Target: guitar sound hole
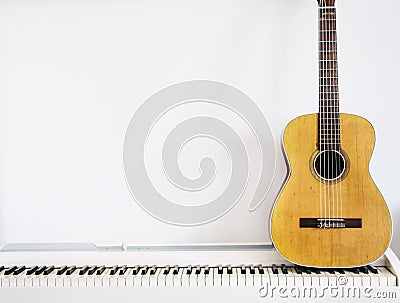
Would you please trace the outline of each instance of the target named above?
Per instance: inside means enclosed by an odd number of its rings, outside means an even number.
[[[346,169],[346,162],[344,157],[339,151],[329,150],[327,151],[323,151],[318,154],[315,158],[314,163],[314,169],[317,175],[321,178],[325,180],[334,180],[342,176]]]

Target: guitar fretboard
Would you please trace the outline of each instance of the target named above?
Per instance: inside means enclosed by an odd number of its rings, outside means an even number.
[[[318,139],[320,151],[327,150],[340,150],[340,126],[339,103],[338,74],[337,51],[336,16],[336,9],[332,6],[323,6],[319,8],[319,141]]]

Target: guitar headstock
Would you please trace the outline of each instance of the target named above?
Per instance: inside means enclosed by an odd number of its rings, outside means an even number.
[[[319,7],[330,7],[335,6],[335,0],[317,0]]]

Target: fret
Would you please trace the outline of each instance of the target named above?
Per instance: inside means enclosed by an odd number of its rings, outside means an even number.
[[[335,149],[340,148],[340,133],[341,127],[340,123],[339,100],[338,73],[337,48],[336,15],[336,9],[333,7],[330,9],[323,8],[319,13],[320,20],[319,25],[319,67],[319,106],[318,127],[319,143],[322,149]]]

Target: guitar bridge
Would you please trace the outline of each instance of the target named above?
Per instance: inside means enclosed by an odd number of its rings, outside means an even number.
[[[323,229],[328,228],[362,228],[362,219],[360,218],[300,218],[300,228],[319,228]]]

